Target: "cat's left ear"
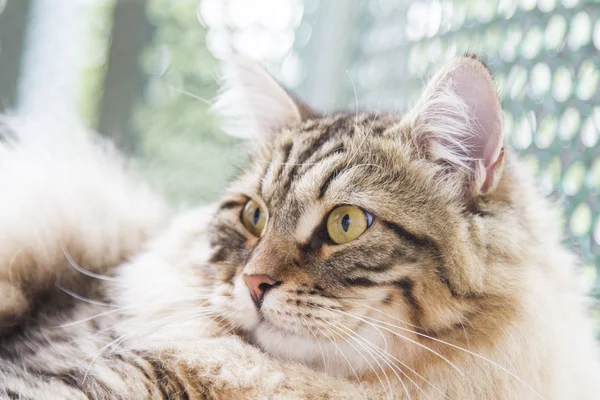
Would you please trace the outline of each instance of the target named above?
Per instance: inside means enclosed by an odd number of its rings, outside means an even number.
[[[418,103],[408,116],[412,127],[413,137],[421,148],[427,153],[427,157],[449,166],[467,179],[465,190],[475,196],[493,191],[499,180],[502,173],[504,154],[503,144],[504,138],[502,111],[496,87],[489,71],[483,62],[473,56],[464,56],[455,59],[438,72],[429,83]]]
[[[224,117],[224,128],[227,133],[233,136],[263,138],[269,139],[283,127],[289,124],[316,117],[320,114],[299,100],[273,78],[259,63],[245,56],[236,55],[229,59],[224,66],[222,90],[213,108],[217,113]]]

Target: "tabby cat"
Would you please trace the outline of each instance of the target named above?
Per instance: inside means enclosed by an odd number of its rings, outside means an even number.
[[[491,74],[479,59],[466,55],[450,62],[433,77],[415,106],[406,116],[381,112],[353,112],[322,115],[296,99],[253,62],[237,56],[228,64],[225,89],[216,106],[227,119],[230,132],[252,136],[251,162],[229,188],[217,207],[186,212],[164,227],[169,218],[161,203],[127,174],[126,169],[108,148],[85,142],[61,147],[22,133],[3,142],[0,159],[0,267],[1,323],[5,330],[0,340],[0,397],[14,399],[146,398],[279,399],[594,399],[600,397],[600,365],[585,300],[575,281],[576,259],[562,247],[555,211],[523,174],[521,165],[504,143],[502,112]]]

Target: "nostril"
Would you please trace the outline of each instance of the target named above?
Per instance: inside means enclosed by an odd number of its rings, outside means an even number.
[[[266,282],[261,283],[258,285],[258,289],[262,292],[265,293],[270,289],[279,285],[283,282],[279,281],[274,283]]]
[[[251,295],[252,299],[259,309],[262,304],[263,298],[267,291],[276,286],[280,285],[283,282],[279,281],[280,282],[276,281],[267,275],[250,275],[244,274],[244,279],[249,290]]]
[[[269,289],[274,285],[272,285],[268,283],[264,282],[260,284],[259,283],[258,287],[261,292],[266,293],[268,289]]]

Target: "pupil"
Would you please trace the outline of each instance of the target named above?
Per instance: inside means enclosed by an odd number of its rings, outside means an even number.
[[[256,208],[253,215],[253,223],[255,226],[258,222],[260,217],[261,211],[260,213],[260,208]]]
[[[349,226],[351,222],[350,216],[347,213],[342,219],[341,223],[342,225],[343,230],[346,232],[348,232]]]

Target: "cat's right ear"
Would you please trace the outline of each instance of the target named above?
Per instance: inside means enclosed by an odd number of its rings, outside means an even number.
[[[293,123],[312,118],[319,117],[318,113],[295,97],[282,86],[257,62],[247,57],[235,55],[225,63],[221,90],[217,100],[213,106],[213,110],[224,118],[224,131],[233,136],[249,138],[270,138],[285,126]]]
[[[413,137],[418,146],[427,153],[427,157],[448,166],[448,172],[458,172],[458,175],[466,177],[466,181],[460,183],[467,192],[473,195],[485,194],[493,191],[501,176],[504,158],[504,135],[502,111],[497,91],[491,74],[483,62],[470,54],[452,60],[434,76],[424,91],[421,98],[407,117],[412,125]]]

